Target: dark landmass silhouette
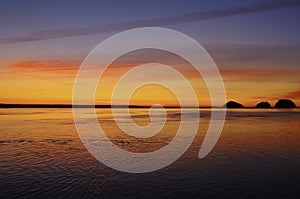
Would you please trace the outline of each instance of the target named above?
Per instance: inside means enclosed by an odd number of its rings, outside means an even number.
[[[111,107],[120,108],[127,108],[125,107],[134,108],[149,108],[152,106],[147,106],[129,105],[130,106],[122,105],[117,105],[113,106],[109,105],[81,105],[63,104],[1,104],[0,102],[0,108],[73,108],[71,107],[78,108],[113,108]]]
[[[0,108],[150,108],[153,106],[141,105],[99,105],[81,105],[63,104],[6,104],[0,103]],[[164,106],[164,108],[182,108],[179,106],[171,106],[167,105],[169,106]],[[186,107],[181,107],[184,108],[196,108],[193,106],[184,106]],[[201,108],[212,108],[210,107],[198,107]],[[153,108],[160,108],[159,106],[157,107],[154,106]]]
[[[257,108],[271,108],[271,106],[269,102],[263,102],[265,101],[259,103],[254,107]]]
[[[296,108],[296,105],[292,100],[288,99],[279,99],[276,103],[274,107],[277,108]]]
[[[8,104],[0,103],[0,108],[160,108],[160,106],[156,107],[157,106],[143,105],[107,105],[109,104],[103,105],[83,105],[61,104]],[[245,107],[241,104],[237,102],[233,101],[229,101],[224,105],[219,107],[213,106],[214,107],[208,106],[184,106],[182,107],[174,105],[168,105],[162,106],[167,109],[170,108],[202,108],[209,108],[207,109],[214,108],[297,108],[296,104],[291,100],[289,99],[279,99],[276,103],[274,107],[271,107],[270,103],[265,101],[263,101],[259,103],[254,107]]]
[[[245,107],[241,104],[237,102],[231,101],[228,102],[222,107],[227,108],[243,108]]]

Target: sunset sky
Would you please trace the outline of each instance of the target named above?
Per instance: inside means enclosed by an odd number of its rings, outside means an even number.
[[[258,102],[268,100],[272,105],[280,98],[290,98],[300,107],[300,28],[299,24],[300,14],[300,1],[263,1],[259,0],[247,1],[222,1],[218,0],[206,1],[191,0],[183,1],[137,1],[30,1],[22,2],[5,0],[0,2],[0,103],[11,103],[68,104],[72,102],[72,93],[74,80],[80,64],[90,51],[99,43],[105,39],[121,31],[138,27],[154,26],[168,28],[179,31],[191,37],[200,43],[209,53],[218,67],[223,77],[227,95],[227,100],[235,100],[247,106],[253,106]],[[182,63],[176,57],[168,56],[155,52],[133,54],[120,59],[111,65],[96,93],[96,104],[110,104],[109,98],[113,84],[121,74],[133,66],[144,62],[150,58],[172,65],[186,75],[196,90],[200,105],[204,106],[209,105],[209,97],[205,85],[188,64]],[[132,104],[145,104],[160,103],[168,105],[172,105],[177,103],[172,93],[168,92],[165,88],[150,85],[137,91],[131,100]],[[153,74],[154,78],[168,78]],[[126,101],[120,98],[120,105]]]

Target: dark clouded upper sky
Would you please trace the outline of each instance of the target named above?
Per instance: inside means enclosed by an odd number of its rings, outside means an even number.
[[[0,87],[1,97],[0,101],[11,102],[19,102],[17,93],[11,92],[25,82],[29,84],[30,93],[37,92],[40,88],[34,85],[34,77],[29,78],[28,73],[20,69],[19,65],[26,67],[23,63],[42,62],[41,67],[51,67],[54,63],[61,62],[66,68],[72,63],[79,63],[89,52],[93,47],[106,38],[116,33],[129,28],[149,26],[167,27],[184,33],[195,39],[206,48],[226,76],[224,77],[230,99],[243,98],[248,104],[258,100],[267,88],[279,86],[275,83],[288,82],[277,91],[268,94],[268,99],[273,101],[277,97],[290,96],[291,92],[297,94],[300,87],[298,82],[300,58],[300,28],[299,24],[300,14],[300,2],[291,0],[271,1],[262,0],[244,1],[223,1],[219,0],[205,1],[194,0],[181,1],[177,0],[169,1],[154,0],[150,1],[131,0],[127,1],[42,1],[7,1],[0,1],[0,66],[1,78]],[[252,96],[248,95],[237,96],[239,88],[243,85],[251,90],[255,78],[257,83],[265,82],[263,89]],[[234,84],[239,76],[245,76],[252,72],[253,79],[248,77]],[[44,102],[37,97],[44,94],[36,94],[35,98],[28,101],[35,101]],[[56,94],[49,90],[45,95],[55,96]],[[4,85],[10,85],[11,91],[8,91]],[[258,82],[256,76],[265,78]],[[266,76],[265,68],[270,72]],[[299,96],[293,96],[299,101]],[[69,100],[60,100],[65,103]],[[70,79],[68,85],[72,84]]]
[[[238,42],[244,41],[261,43],[262,41],[271,43],[278,42],[294,43],[299,32],[299,27],[297,23],[300,15],[298,11],[299,1],[292,0],[280,1],[253,1],[249,2],[243,1],[238,2],[218,1],[214,0],[209,2],[195,1],[105,1],[54,1],[50,3],[49,1],[27,1],[26,4],[20,2],[6,1],[1,1],[1,22],[2,26],[1,37],[1,43],[10,43],[26,41],[31,41],[49,38],[57,38],[70,36],[94,34],[108,32],[114,32],[134,27],[149,26],[170,26],[175,29],[185,30],[187,32],[193,32],[204,37],[210,35],[218,35],[218,40],[229,39]],[[213,20],[213,22],[202,22],[207,20]],[[223,37],[220,37],[219,33],[223,33]],[[230,38],[230,33],[233,33]],[[238,36],[238,33],[243,35]]]

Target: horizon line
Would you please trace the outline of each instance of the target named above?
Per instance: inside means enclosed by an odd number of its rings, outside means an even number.
[[[160,107],[167,108],[207,108],[211,109],[216,108],[237,109],[249,108],[258,109],[279,109],[274,107],[265,108],[261,108],[253,106],[246,106],[237,108],[221,106],[182,106],[166,105],[162,106],[142,105],[108,105],[110,104],[102,105],[97,104],[93,105],[77,104],[76,105],[72,104],[17,104],[13,103],[13,104],[0,103],[0,108],[162,108]],[[300,107],[296,107],[296,108],[300,108]]]

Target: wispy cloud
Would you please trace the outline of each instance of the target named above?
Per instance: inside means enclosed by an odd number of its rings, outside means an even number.
[[[182,15],[151,19],[147,19],[131,21],[124,22],[112,24],[102,25],[92,27],[84,28],[65,29],[49,30],[45,31],[35,32],[31,34],[17,37],[0,38],[0,44],[8,44],[34,41],[50,39],[58,38],[79,36],[96,34],[126,30],[126,29],[149,26],[164,26],[185,23],[203,20],[206,20],[231,16],[260,12],[269,11],[279,9],[292,7],[300,5],[300,0],[289,0],[283,1],[277,0],[279,1],[269,1],[252,5],[240,7],[219,9],[205,12],[198,12],[190,13]]]
[[[71,61],[53,60],[29,60],[25,61],[21,61],[12,64],[8,67],[16,71],[21,72],[50,72],[55,71],[53,72],[65,71],[76,70],[79,68],[80,64],[80,62],[78,61]]]
[[[15,78],[29,75],[42,76],[51,76],[50,78],[64,77],[67,78],[73,78],[80,66],[81,62],[77,60],[24,60],[8,64],[4,67],[6,70],[1,72],[0,75],[3,78]],[[161,63],[172,67],[188,78],[201,78],[196,70],[187,62],[173,55],[165,53],[152,51],[148,51],[135,54],[135,53],[128,54],[128,56],[122,57],[110,65],[108,69],[105,72],[105,78],[117,78],[122,74],[136,66],[147,63]],[[297,69],[275,68],[271,70],[266,70],[266,68],[225,67],[220,69],[221,74],[225,81],[229,82],[250,81],[274,81],[274,79],[286,79],[288,76],[288,81],[296,81],[300,71]],[[99,66],[98,65],[94,67],[90,67],[86,75],[93,75]],[[151,57],[145,55],[156,55],[153,60]],[[139,57],[139,59],[134,59],[134,57]],[[133,56],[135,55],[141,55],[139,56]]]
[[[75,75],[80,65],[80,61],[62,60],[27,60],[23,61],[19,61],[12,63],[9,64],[2,68],[6,69],[0,73],[0,79],[19,79],[17,80],[24,78],[32,77],[40,79],[46,79],[69,78],[74,78]]]
[[[256,44],[242,44],[236,45],[232,44],[222,45],[214,45],[206,44],[205,47],[210,54],[214,59],[218,66],[229,68],[235,67],[244,68],[261,69],[265,68],[266,70],[271,69],[278,69],[282,68],[291,69],[298,69],[299,67],[300,59],[299,55],[300,47],[299,45],[268,45],[264,44],[260,45]]]

